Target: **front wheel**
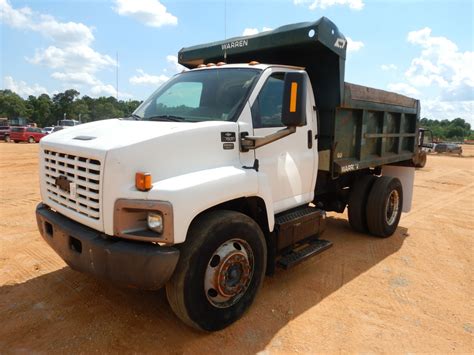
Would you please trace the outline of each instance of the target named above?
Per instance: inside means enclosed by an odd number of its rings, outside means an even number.
[[[395,231],[398,225],[401,215],[403,203],[403,192],[401,183],[398,178],[386,176],[380,176],[374,183],[370,192],[367,203],[367,223],[370,233],[376,236],[383,238],[391,236]]]
[[[247,216],[236,211],[214,211],[200,217],[192,223],[185,242],[180,249],[180,258],[174,274],[166,286],[167,297],[170,305],[177,316],[188,325],[201,330],[212,331],[223,329],[240,318],[252,303],[262,283],[265,273],[267,251],[264,236],[258,224]]]
[[[6,135],[4,139],[5,142],[7,143],[11,142],[11,140],[9,135]]]
[[[33,137],[29,137],[28,139],[28,143],[35,143],[35,139]]]

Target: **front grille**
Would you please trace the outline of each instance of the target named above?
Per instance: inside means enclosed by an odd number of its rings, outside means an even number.
[[[100,160],[49,150],[44,150],[44,167],[47,196],[50,200],[57,204],[94,220],[100,220],[100,186],[100,180],[101,164]],[[71,191],[68,192],[58,187],[57,182],[58,177],[67,178],[67,182]]]

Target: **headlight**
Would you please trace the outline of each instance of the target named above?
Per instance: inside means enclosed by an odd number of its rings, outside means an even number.
[[[156,232],[161,234],[163,231],[163,218],[161,214],[156,212],[148,212],[147,216],[147,220],[148,228]]]

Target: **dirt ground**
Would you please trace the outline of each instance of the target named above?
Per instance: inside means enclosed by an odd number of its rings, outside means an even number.
[[[40,352],[83,353],[100,352],[215,353],[231,354],[252,353],[365,352],[473,353],[474,319],[473,245],[474,229],[474,146],[464,146],[465,156],[430,155],[426,167],[416,171],[413,210],[403,216],[396,234],[388,239],[378,239],[352,232],[344,215],[330,214],[325,238],[334,242],[334,247],[288,271],[279,270],[274,277],[267,277],[254,305],[240,321],[223,331],[211,334],[197,332],[187,327],[174,316],[167,303],[164,292],[145,292],[119,288],[71,270],[42,240],[36,226],[34,210],[39,200],[37,156],[38,144],[0,144],[0,353],[19,352]]]

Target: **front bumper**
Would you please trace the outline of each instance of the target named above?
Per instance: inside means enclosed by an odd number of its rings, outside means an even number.
[[[90,228],[76,222],[52,210],[41,202],[37,207],[36,212],[37,224],[42,237],[71,268],[125,286],[148,290],[155,290],[161,288],[169,279],[173,273],[179,258],[179,250],[172,247],[163,247],[155,244],[126,241],[108,237]]]

